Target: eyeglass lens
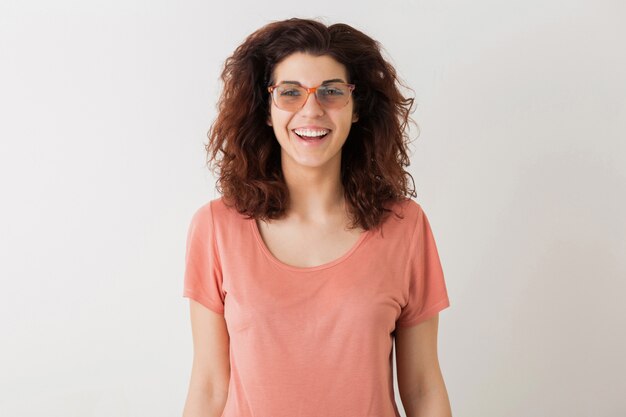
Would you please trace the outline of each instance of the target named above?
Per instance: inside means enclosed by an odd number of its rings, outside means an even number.
[[[303,87],[290,84],[279,84],[274,91],[274,97],[278,107],[287,110],[297,110],[303,106],[307,98],[307,90]],[[316,91],[317,101],[323,106],[329,108],[340,108],[346,105],[349,100],[351,91],[347,85],[338,83],[320,86]]]

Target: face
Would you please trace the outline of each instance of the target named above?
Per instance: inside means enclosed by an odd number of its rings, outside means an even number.
[[[354,104],[351,96],[347,105],[338,109],[328,109],[321,106],[318,102],[314,93],[310,93],[303,107],[295,112],[279,109],[270,98],[270,116],[267,122],[273,129],[276,137],[281,147],[281,159],[284,171],[300,167],[319,168],[325,168],[325,172],[339,172],[341,157],[341,149],[347,138],[352,124],[358,120],[358,116],[353,113]],[[344,83],[349,83],[346,67],[329,56],[315,56],[299,52],[290,55],[275,66],[273,77],[273,84],[278,84],[285,81],[295,81],[306,87],[315,87],[320,85],[326,80],[341,79]],[[313,130],[325,129],[330,131],[322,140],[306,140],[299,137],[295,132],[307,127]]]

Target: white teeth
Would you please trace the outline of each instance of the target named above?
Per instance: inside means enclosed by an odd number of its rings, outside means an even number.
[[[330,131],[328,130],[319,130],[301,129],[297,129],[293,131],[300,136],[313,137],[317,137],[326,135]]]

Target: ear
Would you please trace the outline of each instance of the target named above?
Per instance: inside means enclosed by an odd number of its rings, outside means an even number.
[[[357,122],[359,119],[359,117],[357,113],[355,113],[353,114],[352,123],[353,123]]]
[[[274,126],[272,125],[271,116],[268,116],[267,120],[266,121],[267,125],[270,126]]]

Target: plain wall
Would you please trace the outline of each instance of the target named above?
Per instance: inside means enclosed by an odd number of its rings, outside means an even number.
[[[321,18],[326,23],[347,22],[378,40],[405,83],[414,90],[417,108],[413,116],[421,131],[411,146],[412,166],[419,201],[429,216],[445,272],[451,306],[440,314],[439,357],[455,417],[626,416],[625,380],[626,210],[626,7],[623,1],[485,1],[291,2],[123,1],[93,2],[61,0],[20,2],[13,0],[0,3],[0,385],[1,416],[94,417],[181,416],[191,370],[192,348],[188,301],[182,297],[186,231],[194,210],[217,195],[214,179],[203,164],[205,136],[215,116],[222,64],[247,35],[268,22],[293,17]]]

